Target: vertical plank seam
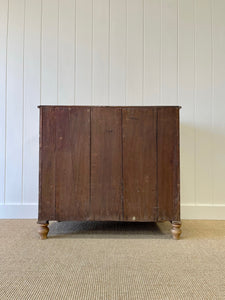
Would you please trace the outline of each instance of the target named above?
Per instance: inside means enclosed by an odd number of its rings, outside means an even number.
[[[213,144],[214,138],[214,88],[215,84],[214,79],[215,81],[214,74],[215,76],[214,71],[214,0],[211,0],[211,136],[211,176],[212,192],[212,196],[211,203],[213,206],[215,201],[214,198],[214,153],[214,142]]]
[[[125,42],[126,40],[125,45],[125,100],[124,98],[125,102],[126,103],[124,103],[126,107],[127,102],[128,86],[127,82],[128,80],[127,76],[128,72],[128,0],[126,0],[126,17],[125,15],[126,21],[126,35]]]
[[[42,103],[42,47],[43,31],[43,0],[41,0],[41,14],[40,31],[40,106]]]
[[[179,75],[180,75],[179,72],[179,66],[180,62],[179,57],[179,33],[180,35],[179,28],[179,22],[180,24],[179,15],[179,11],[180,9],[179,4],[179,0],[177,0],[177,104],[178,106],[180,102],[179,95],[180,92],[179,87],[179,78],[180,80]]]
[[[39,196],[38,203],[39,201],[38,210],[38,220],[41,213],[42,198],[43,200],[42,195],[42,169],[43,171],[42,164],[43,166],[42,161],[43,141],[43,110],[40,106],[39,111],[39,118],[40,122],[39,129]],[[41,146],[40,144],[41,142]]]
[[[92,0],[92,25],[91,42],[91,105],[93,104],[94,92],[93,79],[94,75],[93,58],[93,51],[94,35],[94,0]]]
[[[111,20],[110,12],[111,8],[111,1],[109,0],[109,4],[108,13],[109,22],[108,25],[109,23],[108,38],[108,102],[109,106],[111,102],[110,99],[110,68],[111,70],[110,65],[111,62],[110,57],[110,52],[111,54],[110,48],[111,42],[110,44],[111,28],[110,24]]]
[[[76,90],[77,82],[77,78],[76,74],[77,74],[76,70],[77,64],[77,25],[76,23],[77,19],[76,15],[77,17],[77,4],[76,0],[73,1],[75,1],[74,4],[74,11],[75,9],[74,16],[75,20],[74,21],[74,36],[75,34],[74,39],[74,104],[76,104]]]
[[[92,190],[91,186],[92,182],[91,173],[91,164],[92,150],[91,146],[92,138],[91,140],[92,130],[91,131],[92,123],[92,108],[90,105],[90,153],[89,157],[90,161],[89,169],[90,167],[89,174],[89,209],[88,214],[90,218],[90,213],[92,213],[91,204],[91,196]],[[94,218],[93,214],[92,216],[91,215],[92,219]]]
[[[145,0],[143,0],[142,5],[142,20],[143,18],[142,27],[142,105],[144,105],[144,96],[145,80]]]
[[[57,144],[56,138],[57,134],[56,125],[57,125],[56,120],[56,115],[57,109],[52,109],[50,110],[51,112],[51,116],[53,115],[54,128],[55,132],[54,141],[54,199],[55,203],[54,208],[55,209],[54,214],[54,219],[58,218],[57,211],[56,193],[56,170],[57,154],[56,144]]]
[[[163,15],[163,5],[162,1],[164,0],[161,0],[160,3],[160,104],[162,104],[162,100],[163,96],[162,94],[163,82],[163,74],[162,70],[163,68],[162,64],[163,60],[162,58],[163,54],[162,51],[163,53],[162,46],[162,34],[163,28],[162,23],[163,23],[162,19]]]
[[[159,216],[159,194],[158,190],[159,192],[158,185],[158,108],[155,108],[156,118],[156,211],[155,209],[156,213],[156,219],[158,222]]]
[[[6,204],[6,164],[7,146],[7,109],[8,89],[8,65],[7,67],[8,61],[8,41],[9,23],[9,11],[10,7],[9,4],[9,0],[8,0],[8,4],[7,19],[6,40],[6,51],[5,58],[6,62],[5,67],[5,104],[5,150],[4,148],[5,153],[4,170],[4,199],[3,204]]]
[[[196,175],[197,170],[196,163],[197,161],[196,156],[197,138],[196,118],[196,109],[197,111],[196,102],[196,97],[197,79],[196,58],[196,2],[197,1],[193,0],[193,4],[194,22],[194,96],[194,117],[193,115],[194,122],[194,201],[195,207],[197,203],[196,194],[197,190],[196,185],[197,173]]]
[[[123,167],[124,162],[122,161],[124,161],[123,157],[124,155],[123,151],[124,153],[123,146],[123,108],[121,108],[121,141],[122,163],[122,187],[121,185],[122,191],[121,190],[122,194],[121,196],[122,208],[122,220],[124,220],[124,171],[123,169],[124,165]]]
[[[173,216],[177,222],[177,216],[180,222],[180,140],[179,136],[180,138],[179,130],[180,132],[179,123],[180,123],[179,116],[179,112],[180,112],[179,108],[177,109],[176,110],[176,125],[175,129],[176,129],[175,133],[176,133],[175,139],[176,147],[176,151],[175,151],[177,159],[176,160],[176,167],[175,165],[176,171],[176,178],[175,176],[176,187],[174,200],[177,200],[175,201],[177,202],[173,201]],[[179,214],[177,213],[178,211],[179,208]]]
[[[60,0],[57,1],[58,7],[57,23],[57,106],[59,103],[59,31],[60,15],[60,8],[59,10],[60,4]]]
[[[22,78],[23,83],[22,90],[22,102],[23,100],[22,107],[22,159],[21,157],[22,162],[21,181],[21,204],[23,204],[24,192],[24,177],[23,179],[24,173],[24,169],[23,171],[24,163],[24,122],[25,112],[24,114],[25,106],[25,92],[24,94],[25,88],[25,78],[24,73],[25,69],[24,65],[25,57],[25,22],[26,4],[26,0],[23,1],[24,7],[23,26],[23,65],[22,69],[23,67],[22,73],[23,71]]]

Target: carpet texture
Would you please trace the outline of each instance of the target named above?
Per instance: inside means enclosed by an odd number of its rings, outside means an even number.
[[[151,223],[81,222],[50,222],[49,239],[41,241],[37,233],[38,226],[35,220],[0,220],[0,300],[41,299],[91,299],[96,300],[169,299],[225,299],[225,221],[183,221],[182,228],[183,232],[181,240],[177,241],[172,240],[170,232],[171,227],[169,222],[155,224]]]

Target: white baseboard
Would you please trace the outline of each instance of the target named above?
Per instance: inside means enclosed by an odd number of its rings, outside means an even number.
[[[11,204],[0,204],[0,219],[37,219],[38,215],[38,204],[34,203],[28,204],[17,204],[13,203]]]
[[[204,204],[200,205],[185,204],[181,205],[181,219],[191,219],[210,220],[225,220],[225,205],[208,205]]]
[[[181,219],[190,219],[221,220],[225,220],[225,205],[202,205],[182,204],[181,207]],[[26,204],[17,204],[13,203],[11,204],[0,204],[0,219],[37,219],[38,213],[38,206],[36,203]]]

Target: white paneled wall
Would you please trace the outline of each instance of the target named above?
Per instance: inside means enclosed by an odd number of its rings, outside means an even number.
[[[216,219],[225,219],[225,80],[225,0],[0,0],[0,193],[0,218],[16,218],[37,217],[38,187],[38,104],[68,105],[73,104],[86,105],[181,105],[181,201],[183,218]]]

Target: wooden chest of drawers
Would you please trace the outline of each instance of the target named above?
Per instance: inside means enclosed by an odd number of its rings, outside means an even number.
[[[67,220],[128,221],[147,222],[168,221],[172,222],[172,233],[174,238],[178,239],[180,235],[180,190],[179,167],[179,106],[135,107],[78,106],[40,106],[39,194],[39,205],[38,222],[40,226],[39,231],[41,239],[46,239],[48,231],[48,220],[62,221]]]

